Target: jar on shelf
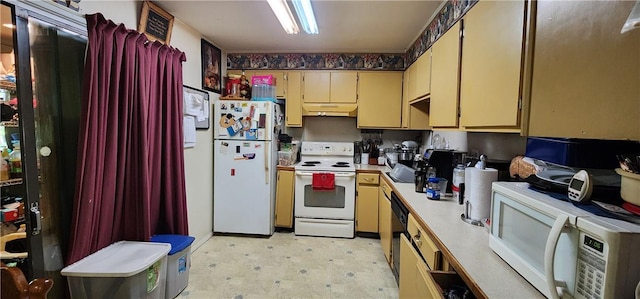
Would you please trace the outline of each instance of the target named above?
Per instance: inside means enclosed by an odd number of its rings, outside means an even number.
[[[15,178],[21,178],[22,176],[22,172],[21,157],[20,144],[15,142],[13,151],[9,154],[10,177],[10,178],[14,179]]]
[[[9,156],[7,147],[5,145],[0,151],[1,152],[0,161],[0,180],[9,180],[10,178],[10,166],[8,160],[8,156]]]

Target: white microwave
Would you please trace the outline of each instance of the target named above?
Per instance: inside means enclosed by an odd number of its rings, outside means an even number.
[[[544,295],[549,298],[634,298],[640,290],[640,225],[624,221],[598,216],[577,207],[570,203],[530,189],[528,183],[502,182],[495,182],[492,186],[491,226],[489,240],[489,247]]]

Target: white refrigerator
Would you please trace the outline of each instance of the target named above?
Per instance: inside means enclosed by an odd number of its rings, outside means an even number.
[[[283,125],[283,117],[279,104],[266,101],[230,101],[220,100],[215,103],[214,138],[214,196],[213,201],[214,211],[213,228],[214,232],[266,235],[272,235],[274,231],[275,194],[278,136]]]

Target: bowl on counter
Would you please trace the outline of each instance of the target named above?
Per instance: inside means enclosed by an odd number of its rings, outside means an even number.
[[[621,177],[620,193],[623,200],[636,206],[640,206],[640,174],[631,173],[620,168],[616,168],[615,170]]]

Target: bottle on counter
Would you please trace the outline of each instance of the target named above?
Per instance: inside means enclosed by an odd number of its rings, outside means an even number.
[[[21,157],[20,144],[15,142],[13,151],[9,154],[10,176],[10,178],[21,178],[22,176],[22,172]]]
[[[460,187],[463,182],[464,184],[465,176],[465,168],[463,164],[458,164],[454,170],[453,169],[452,188],[453,198],[455,199],[459,199],[460,197]]]
[[[382,166],[386,165],[385,164],[385,156],[384,149],[380,148],[379,151],[378,161],[377,165]]]

